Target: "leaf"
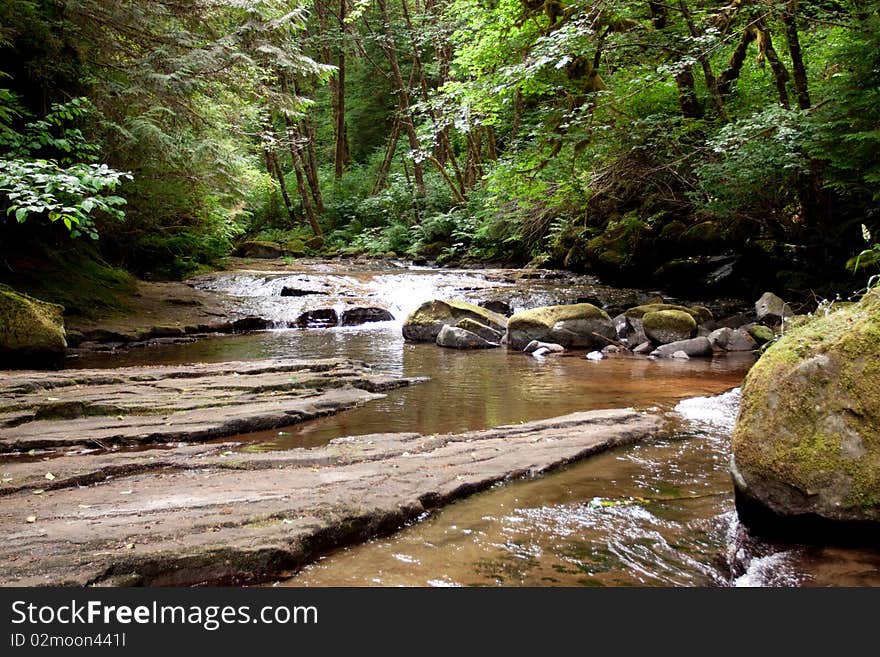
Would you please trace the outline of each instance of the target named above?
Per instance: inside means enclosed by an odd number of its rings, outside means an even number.
[[[56,477],[53,473],[49,472],[48,471],[45,475],[45,479],[51,481],[56,479]]]
[[[129,489],[130,490],[120,491],[119,495],[129,495],[133,493],[133,490]]]
[[[43,489],[36,489],[31,492],[35,495],[40,495],[44,493],[46,491]]]
[[[37,519],[36,516],[32,515],[26,518],[26,522],[29,523],[35,523]]]

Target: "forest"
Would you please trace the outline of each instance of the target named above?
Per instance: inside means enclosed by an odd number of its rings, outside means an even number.
[[[749,294],[768,288],[801,296],[862,288],[880,261],[880,191],[880,4],[869,0],[829,1],[622,2],[598,0],[156,0],[4,0],[0,5],[0,247],[4,280],[14,279],[22,255],[119,280],[118,268],[147,279],[176,279],[210,268],[248,242],[273,242],[290,255],[390,254],[451,264],[541,265],[597,274],[607,282]]]

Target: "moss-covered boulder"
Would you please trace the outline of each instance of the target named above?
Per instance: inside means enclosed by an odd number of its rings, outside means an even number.
[[[406,341],[415,342],[435,342],[443,326],[456,324],[463,319],[469,318],[502,333],[507,329],[507,318],[499,314],[476,305],[461,301],[432,300],[424,303],[407,317],[403,325],[403,336]]]
[[[280,258],[284,255],[282,245],[276,242],[254,240],[241,243],[236,250],[236,255],[247,258],[264,259],[273,259]]]
[[[755,340],[758,345],[762,345],[773,340],[776,334],[771,328],[763,325],[754,325],[747,329],[748,334]]]
[[[648,338],[656,344],[662,345],[689,339],[694,337],[697,332],[697,323],[692,315],[680,310],[663,310],[646,313],[642,319],[643,329]]]
[[[700,306],[688,307],[679,305],[663,303],[650,303],[631,308],[624,313],[627,318],[642,319],[647,313],[671,310],[681,311],[691,315],[697,324],[713,319],[712,313],[707,308]]]
[[[786,521],[786,526],[819,526],[832,522],[839,528],[865,522],[876,528],[880,522],[880,337],[880,292],[872,291],[858,305],[820,316],[807,324],[791,330],[770,347],[752,369],[744,382],[742,404],[733,436],[731,467],[737,492],[737,507],[744,522],[760,529]]]
[[[541,307],[518,312],[510,318],[507,329],[507,342],[510,348],[522,351],[533,340],[558,344],[568,348],[586,348],[591,349],[604,347],[609,342],[596,335],[615,340],[616,333],[612,320],[605,311],[591,304],[577,304]]]
[[[62,367],[67,346],[63,324],[63,306],[47,303],[17,292],[5,286],[0,286],[0,369],[17,368],[37,369]]]

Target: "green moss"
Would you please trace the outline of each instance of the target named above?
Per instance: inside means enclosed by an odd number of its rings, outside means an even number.
[[[678,305],[661,303],[652,303],[635,307],[628,310],[624,313],[628,317],[637,319],[641,319],[648,313],[674,310],[687,313],[698,323],[703,322],[707,312],[710,319],[712,317],[711,312],[707,309],[701,306],[697,306],[692,308]]]
[[[771,341],[775,338],[775,333],[771,328],[761,325],[756,325],[749,328],[748,331],[749,334],[760,346]]]
[[[663,310],[646,313],[642,318],[644,330],[650,338],[653,334],[670,333],[683,334],[691,338],[696,333],[697,323],[693,316],[685,311],[675,310]]]
[[[787,329],[785,335],[769,348],[747,376],[743,388],[743,400],[733,439],[733,450],[739,470],[750,473],[751,480],[778,481],[801,491],[807,499],[828,494],[828,499],[841,500],[839,509],[829,501],[829,513],[854,514],[880,519],[880,369],[880,293],[871,292],[857,305],[839,309],[815,318],[794,329]]]
[[[511,329],[524,324],[551,327],[558,322],[565,321],[587,319],[610,319],[605,311],[591,304],[583,303],[577,304],[541,307],[522,311],[515,314],[510,318]]]

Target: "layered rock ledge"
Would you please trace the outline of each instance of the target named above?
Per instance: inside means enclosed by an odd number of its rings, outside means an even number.
[[[174,442],[201,442],[226,436],[284,426],[343,410],[379,397],[381,392],[420,381],[374,373],[364,362],[341,359],[307,360],[276,359],[271,360],[176,366],[153,366],[55,372],[25,371],[5,374],[0,380],[0,453],[79,445],[98,447]]]
[[[234,453],[228,443],[91,456],[67,456],[47,461],[0,464],[4,494],[0,512],[0,530],[6,538],[0,546],[0,585],[180,585],[260,582],[280,577],[334,548],[395,530],[429,510],[511,478],[536,475],[600,451],[651,436],[660,429],[661,417],[625,409],[577,413],[552,419],[454,435],[380,434],[335,439],[324,447],[262,453]]]

